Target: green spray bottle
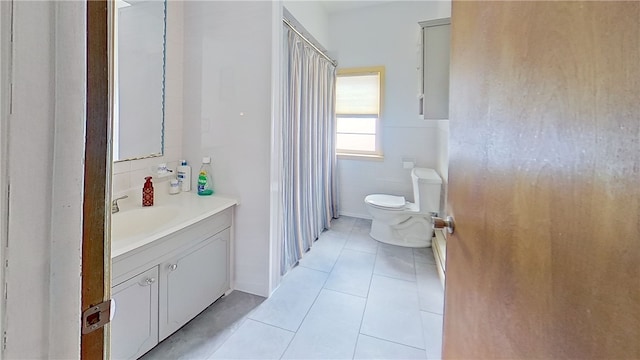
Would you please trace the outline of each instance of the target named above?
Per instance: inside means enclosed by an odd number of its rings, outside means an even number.
[[[201,166],[198,177],[197,188],[197,194],[203,196],[211,195],[214,193],[211,174],[212,172],[210,162],[211,164],[211,157],[203,157]]]

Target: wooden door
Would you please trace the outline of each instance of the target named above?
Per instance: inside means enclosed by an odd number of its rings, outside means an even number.
[[[86,77],[87,81],[86,98],[85,161],[84,180],[82,256],[82,279],[81,310],[84,311],[110,298],[110,251],[108,233],[110,220],[109,203],[111,166],[109,100],[108,21],[108,1],[102,0],[87,1],[86,17],[87,21],[87,62]],[[94,359],[109,358],[109,332],[103,327],[89,333],[81,335],[81,359]]]
[[[454,2],[452,9],[452,27],[449,213],[455,217],[457,229],[447,242],[447,269],[443,349],[445,358],[488,359],[503,358],[516,359],[587,358],[640,359],[640,2]]]

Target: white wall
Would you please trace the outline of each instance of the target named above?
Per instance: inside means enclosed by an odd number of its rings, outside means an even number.
[[[330,51],[336,58],[339,68],[375,66],[382,65],[386,71],[382,118],[383,124],[382,134],[384,161],[339,159],[338,163],[340,194],[340,214],[369,218],[363,200],[365,196],[372,193],[386,193],[406,196],[409,201],[413,199],[409,170],[403,169],[402,159],[412,159],[418,167],[428,167],[443,170],[440,154],[441,137],[443,133],[437,120],[419,120],[417,98],[420,73],[417,69],[417,46],[420,30],[418,22],[450,16],[450,1],[395,1],[378,5],[329,14]]]
[[[9,201],[8,223],[6,328],[7,347],[3,355],[7,358],[79,358],[80,271],[85,105],[86,4],[79,2],[21,2],[13,2],[13,81],[12,114],[9,120],[9,151],[8,168],[11,190]]]
[[[86,98],[86,45],[86,5],[79,3],[58,3],[55,10],[56,41],[55,70],[55,114],[53,164],[51,251],[50,279],[49,290],[51,294],[49,305],[50,318],[49,331],[48,358],[69,358],[77,355],[80,351],[78,320],[80,313],[82,215],[82,206],[84,178],[84,141]]]
[[[305,29],[308,33],[303,33],[305,36],[309,34],[319,43],[314,45],[319,45],[326,49],[331,49],[329,33],[328,15],[325,8],[322,4],[322,1],[292,1],[288,0],[282,2],[283,5]]]
[[[261,295],[269,294],[270,170],[272,95],[272,3],[263,1],[247,2],[215,1],[211,2],[189,2],[184,9],[184,111],[183,146],[185,158],[193,164],[199,164],[202,156],[212,156],[214,190],[218,194],[229,195],[239,199],[235,220],[235,289]]]
[[[182,155],[182,148],[183,130],[182,126],[183,108],[183,99],[182,95],[183,85],[183,12],[184,3],[180,1],[167,1],[167,18],[165,84],[165,107],[164,152],[163,156],[139,160],[121,161],[114,163],[113,172],[113,194],[117,195],[131,188],[142,187],[144,183],[144,177],[151,175],[151,167],[161,163],[167,163],[168,167],[175,170]],[[142,199],[127,199],[126,201],[139,201]],[[192,167],[200,165],[191,163]],[[167,178],[163,179],[165,186]],[[155,179],[154,183],[161,180]]]
[[[0,234],[0,264],[5,262],[6,249],[3,244],[7,244],[8,220],[8,208],[9,190],[8,167],[8,122],[10,103],[10,69],[11,49],[10,45],[11,39],[11,18],[10,13],[11,7],[9,2],[0,2],[0,215]],[[4,334],[5,324],[5,313],[6,301],[0,297],[0,334]],[[0,266],[0,284],[5,283],[5,270],[4,266]]]
[[[54,121],[54,90],[53,86],[54,64],[52,60],[54,56],[53,37],[54,22],[52,17],[53,5],[27,2],[14,2],[14,26],[13,99],[13,113],[10,124],[9,169],[11,191],[9,205],[9,253],[7,315],[7,336],[11,346],[6,351],[7,357],[45,357],[48,340],[48,326],[34,326],[31,332],[27,333],[16,323],[20,321],[29,324],[48,323],[50,253],[51,245],[49,238],[51,227],[51,184],[48,180],[53,173],[52,160]],[[35,179],[41,179],[40,186],[32,186]],[[33,99],[38,99],[35,107]]]

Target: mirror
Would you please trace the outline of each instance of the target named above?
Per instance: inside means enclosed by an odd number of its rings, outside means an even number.
[[[163,155],[164,106],[166,22],[166,2],[162,0],[117,0],[114,59],[115,83],[114,90],[113,157],[114,161],[129,160]]]

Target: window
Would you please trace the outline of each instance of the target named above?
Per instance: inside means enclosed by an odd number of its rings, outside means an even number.
[[[371,157],[382,157],[380,134],[380,119],[384,73],[384,68],[380,67],[349,69],[338,69],[336,84],[336,116],[337,120],[336,133],[336,150],[339,155],[349,155]]]

